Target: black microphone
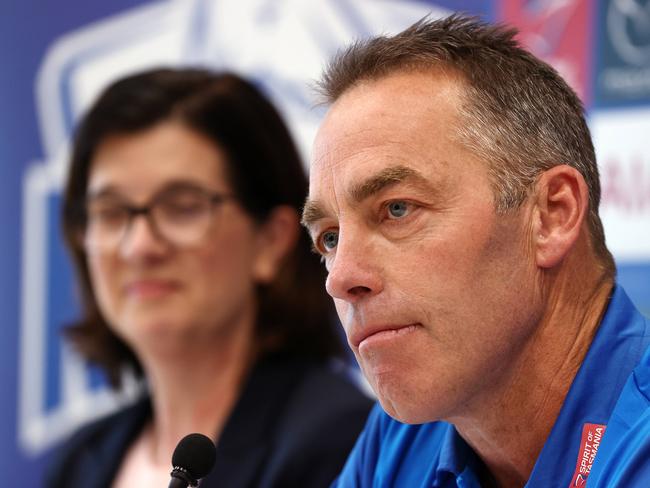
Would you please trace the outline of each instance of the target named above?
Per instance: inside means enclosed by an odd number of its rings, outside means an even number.
[[[207,475],[213,468],[215,461],[216,449],[214,444],[209,438],[202,434],[194,433],[186,436],[180,440],[174,451],[172,458],[172,464],[173,468],[169,488],[184,488],[197,486],[199,480]]]

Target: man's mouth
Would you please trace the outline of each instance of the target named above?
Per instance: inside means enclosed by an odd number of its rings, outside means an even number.
[[[396,338],[414,331],[422,325],[415,323],[410,324],[398,325],[388,325],[365,327],[356,334],[351,337],[351,344],[355,349],[372,343],[386,341]]]

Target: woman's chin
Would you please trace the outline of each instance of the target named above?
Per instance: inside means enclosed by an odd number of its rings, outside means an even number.
[[[135,349],[151,346],[156,347],[163,346],[168,349],[175,347],[180,347],[187,343],[191,337],[190,328],[187,320],[176,319],[168,314],[160,314],[146,314],[146,316],[131,317],[120,322],[123,325],[115,332],[119,335]]]

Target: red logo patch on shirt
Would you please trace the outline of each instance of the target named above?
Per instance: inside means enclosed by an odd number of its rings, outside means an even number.
[[[583,487],[586,483],[607,425],[597,424],[585,423],[583,428],[581,441],[576,464],[576,468],[572,480],[568,488]]]

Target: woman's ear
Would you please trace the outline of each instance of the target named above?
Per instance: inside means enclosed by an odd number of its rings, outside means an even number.
[[[289,254],[296,244],[300,232],[299,217],[295,209],[287,205],[282,205],[273,209],[266,221],[258,228],[256,257],[253,266],[253,275],[258,283],[269,283],[274,279],[278,272],[284,258]]]
[[[559,264],[568,254],[578,239],[589,208],[589,192],[583,176],[578,170],[567,165],[560,165],[547,170],[541,175],[536,183],[534,233],[533,233],[535,257],[538,266],[544,268],[551,268]]]

